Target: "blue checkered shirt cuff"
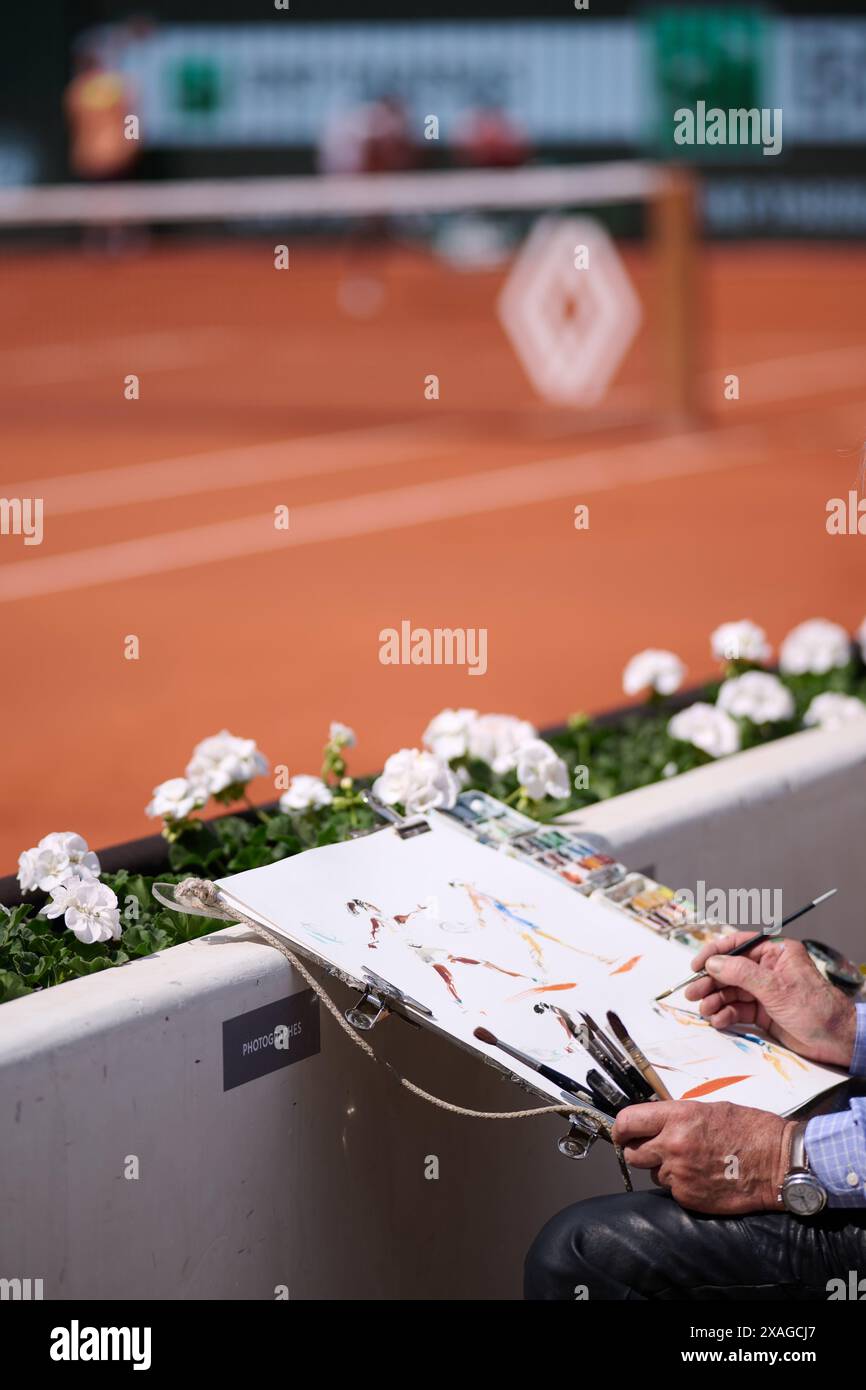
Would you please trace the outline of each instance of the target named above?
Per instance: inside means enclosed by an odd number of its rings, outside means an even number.
[[[828,1192],[828,1204],[832,1207],[866,1207],[866,1098],[854,1098],[847,1111],[815,1117],[807,1125],[805,1137],[806,1152],[811,1168]],[[850,1071],[851,1075],[866,1075],[866,1004],[858,1004],[856,1038]]]

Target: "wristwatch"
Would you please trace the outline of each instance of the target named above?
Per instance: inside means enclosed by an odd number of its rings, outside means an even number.
[[[810,1217],[819,1213],[827,1203],[827,1191],[810,1168],[805,1149],[806,1122],[798,1122],[792,1133],[789,1167],[780,1187],[779,1199],[786,1211],[801,1217]]]

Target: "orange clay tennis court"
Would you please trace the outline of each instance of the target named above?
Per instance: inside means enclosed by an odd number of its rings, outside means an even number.
[[[19,850],[54,828],[79,830],[94,847],[149,832],[143,809],[153,784],[182,771],[195,741],[224,727],[252,738],[289,771],[316,771],[329,720],[342,719],[358,731],[354,770],[373,771],[394,748],[416,744],[429,717],[445,704],[512,712],[542,725],[622,702],[619,674],[628,656],[645,645],[671,646],[685,658],[694,681],[711,672],[707,633],[720,621],[748,616],[763,624],[775,643],[794,622],[819,614],[854,627],[866,613],[866,541],[825,533],[826,501],[855,487],[866,424],[866,252],[838,247],[715,247],[701,251],[703,422],[673,435],[649,422],[590,428],[580,413],[540,405],[493,316],[498,274],[453,272],[423,252],[393,248],[377,267],[385,290],[376,312],[354,319],[338,307],[341,252],[300,248],[288,276],[276,276],[267,244],[164,246],[110,260],[73,251],[5,256],[0,354],[0,403],[5,429],[3,494],[45,497],[45,542],[35,548],[10,535],[0,544],[0,608],[4,633],[4,791],[0,828],[0,873],[13,870]],[[381,666],[378,633],[406,618],[420,627],[487,627],[488,672],[479,678],[452,667]],[[638,343],[612,385],[612,405],[647,387],[647,347]],[[590,530],[574,530],[574,505],[590,505]],[[740,400],[724,400],[724,376],[739,375]],[[140,400],[124,400],[124,377],[140,376]],[[290,507],[290,530],[274,530],[274,507]],[[425,400],[424,378],[439,375],[440,400]],[[625,258],[638,284],[644,267],[637,251]],[[140,659],[124,658],[127,636],[139,637]],[[274,793],[263,779],[251,791],[263,801]]]

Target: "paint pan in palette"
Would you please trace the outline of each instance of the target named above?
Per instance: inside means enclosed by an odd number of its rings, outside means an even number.
[[[512,843],[512,848],[516,854],[531,858],[536,855],[548,852],[549,847],[538,833],[533,832],[516,836]]]
[[[615,862],[608,865],[592,868],[587,872],[587,882],[592,890],[601,889],[607,889],[620,881],[628,871],[624,865]]]
[[[549,856],[537,856],[529,862],[546,874],[552,874],[583,896],[588,896],[600,889],[608,887],[619,881],[627,872],[626,867],[615,862],[600,868],[587,869],[579,863],[561,863],[551,860]]]
[[[509,843],[516,837],[532,831],[537,828],[538,823],[482,792],[461,793],[453,807],[438,813],[465,830],[482,843],[493,845]]]
[[[645,876],[639,873],[630,873],[621,882],[605,890],[604,897],[609,901],[619,906],[624,906],[631,902],[635,896],[646,890],[651,881],[647,880]]]
[[[689,926],[688,916],[683,906],[677,901],[673,890],[647,879],[645,886],[629,902],[621,904],[648,926],[662,934],[668,935]]]
[[[545,867],[558,871],[558,870],[569,865],[569,860],[563,856],[551,850],[546,850],[537,856],[537,862]]]

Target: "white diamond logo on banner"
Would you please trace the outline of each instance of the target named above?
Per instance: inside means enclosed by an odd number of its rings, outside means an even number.
[[[541,396],[558,403],[592,405],[602,398],[637,332],[642,317],[640,303],[612,241],[602,225],[592,219],[545,216],[535,223],[498,298],[499,318],[531,382]],[[587,247],[586,268],[575,268],[578,247]]]

